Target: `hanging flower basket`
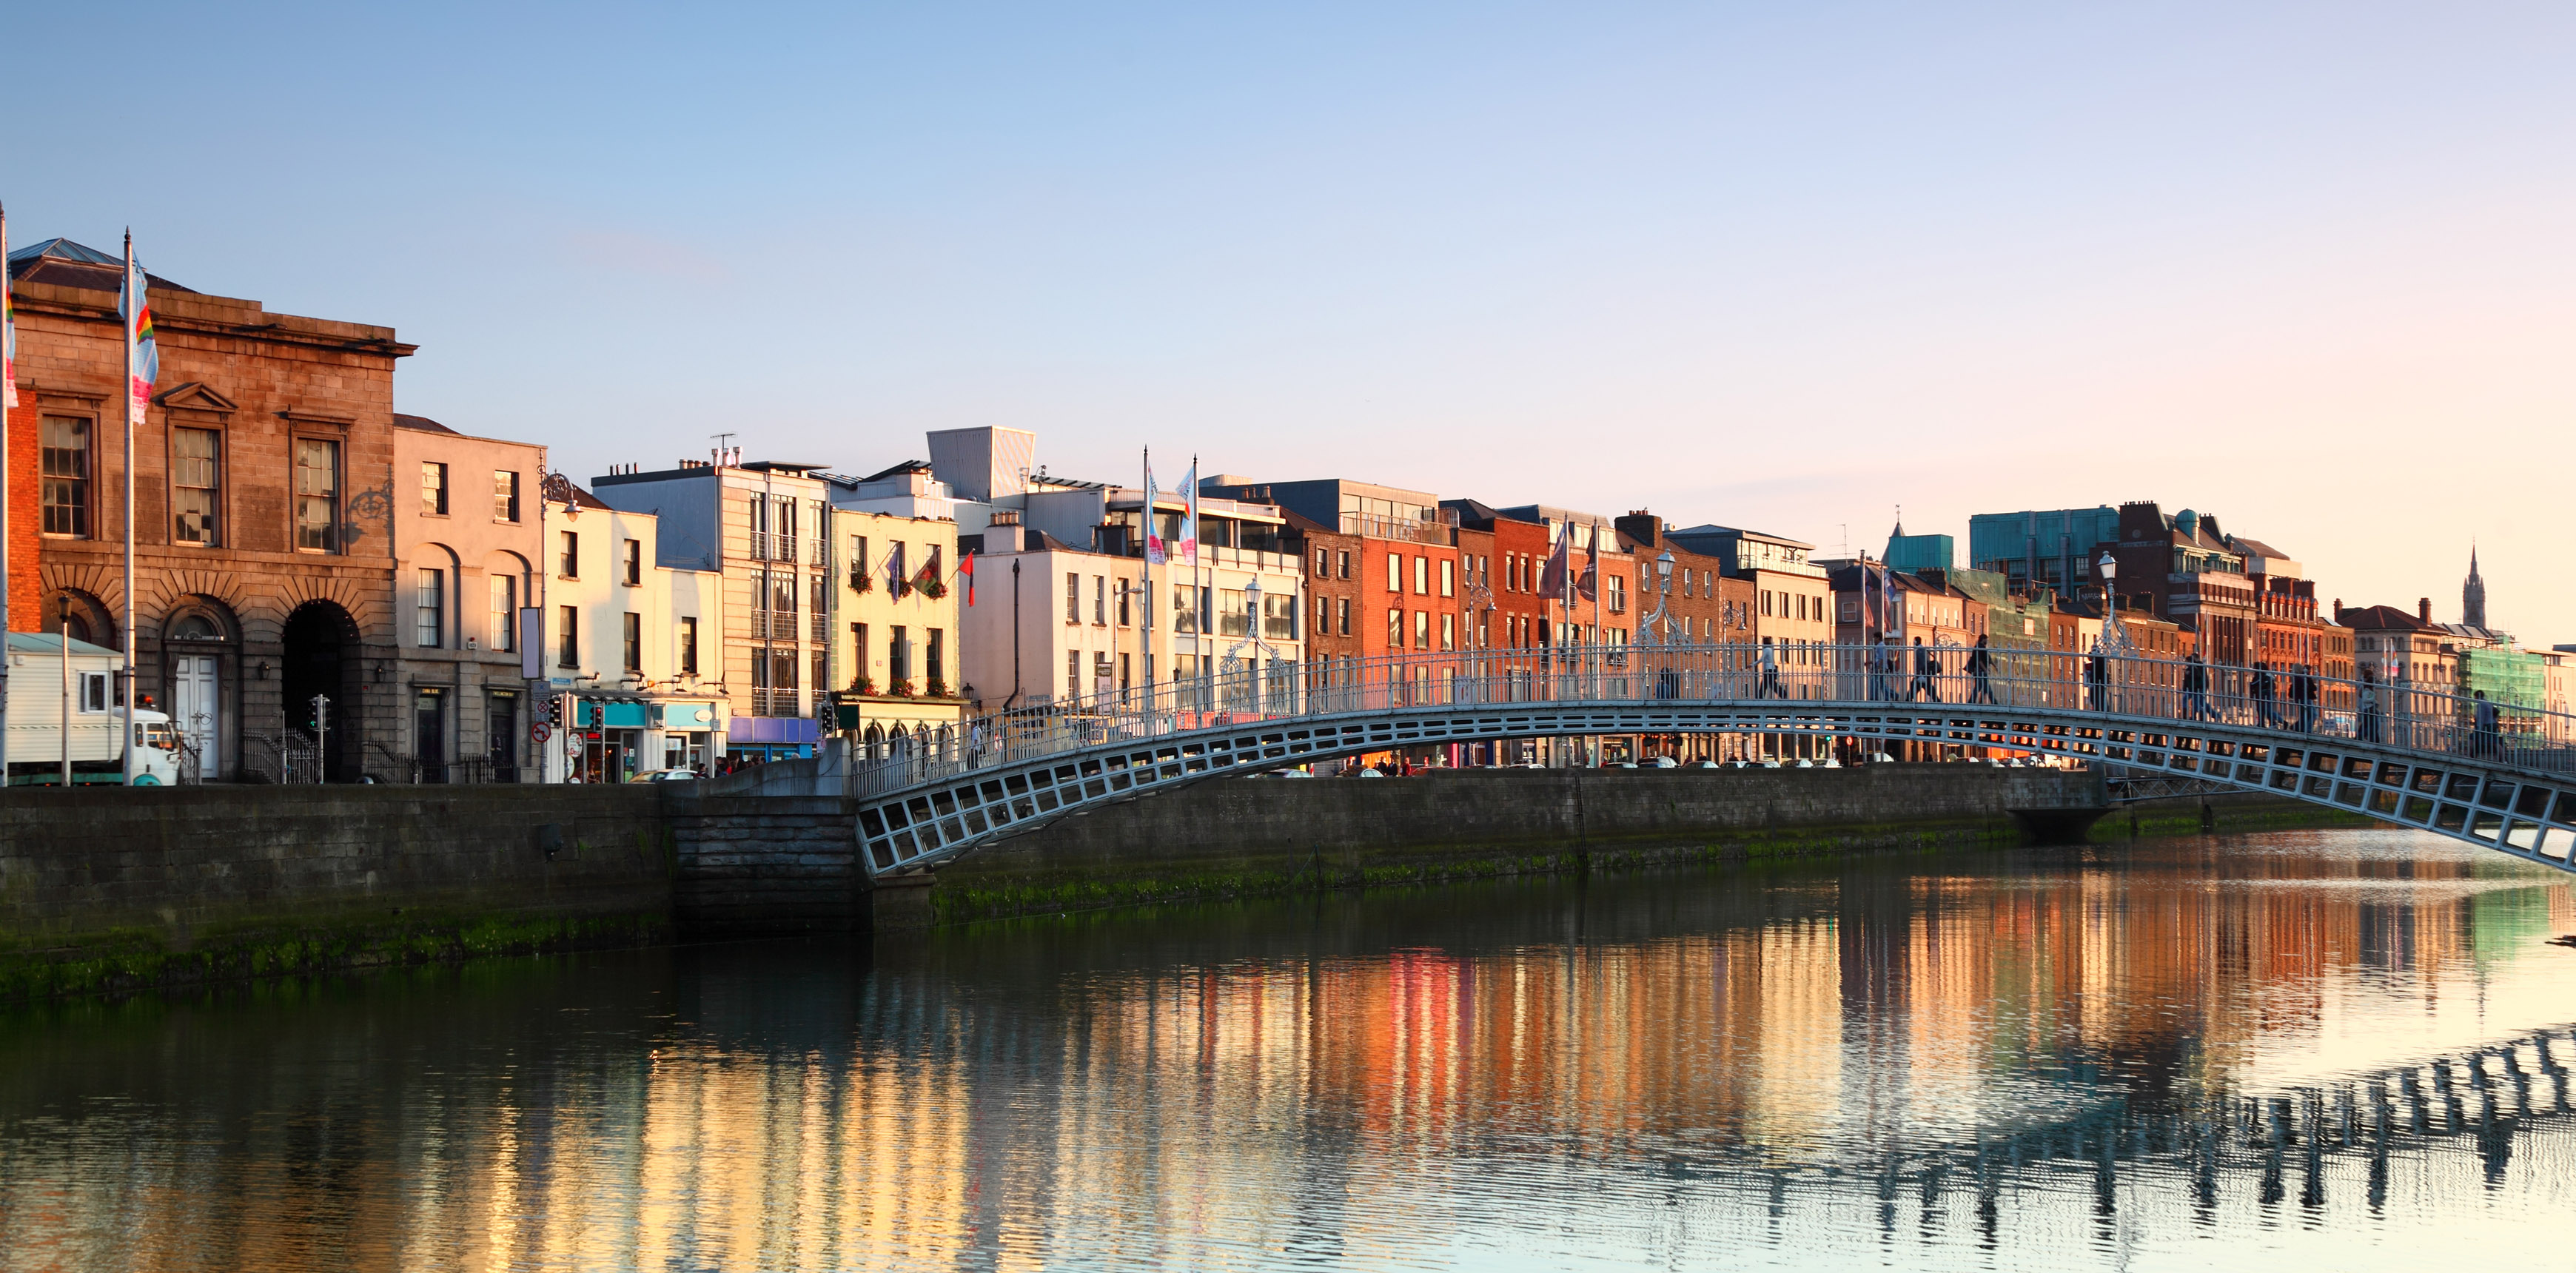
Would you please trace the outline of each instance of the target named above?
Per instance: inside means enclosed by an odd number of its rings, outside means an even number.
[[[942,581],[934,579],[920,582],[915,589],[925,596],[933,600],[943,599],[948,593],[948,586]]]
[[[889,693],[892,697],[905,698],[916,697],[911,683],[908,679],[899,679],[891,682]]]
[[[853,683],[851,689],[853,693],[862,695],[873,696],[879,692],[872,678],[864,675],[857,678]]]
[[[926,681],[925,696],[931,698],[949,698],[950,694],[946,683],[941,678],[931,678]]]
[[[863,595],[871,593],[875,590],[875,585],[873,575],[865,572],[861,572],[854,575],[852,579],[852,588],[854,592]]]

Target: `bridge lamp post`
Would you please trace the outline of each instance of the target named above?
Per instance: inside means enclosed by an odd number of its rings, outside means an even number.
[[[2118,599],[2116,591],[2117,563],[2112,553],[2106,549],[2096,564],[2105,592],[2105,626],[2102,641],[2105,667],[2103,690],[2105,707],[2116,710],[2112,684],[2114,676],[2111,659],[2122,648],[2123,640],[2120,632],[2118,616]]]

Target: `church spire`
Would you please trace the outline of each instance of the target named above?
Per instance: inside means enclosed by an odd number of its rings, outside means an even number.
[[[2479,570],[2476,548],[2473,540],[2471,561],[2468,574],[2463,586],[2463,623],[2468,626],[2483,628],[2487,626],[2485,585]]]

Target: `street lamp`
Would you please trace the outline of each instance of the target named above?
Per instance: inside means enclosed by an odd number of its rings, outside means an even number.
[[[2106,605],[2105,614],[2106,622],[2103,640],[2106,645],[2116,648],[2120,643],[2117,613],[2118,603],[2116,590],[2117,564],[2112,554],[2107,549],[2095,565],[2103,584]]]

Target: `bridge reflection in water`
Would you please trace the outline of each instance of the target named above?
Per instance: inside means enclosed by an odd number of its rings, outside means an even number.
[[[2336,1268],[2414,1253],[2559,1259],[2576,1134],[2568,1087],[2571,954],[2541,942],[2576,925],[2567,878],[2405,832],[2338,832],[1919,857],[1349,897],[951,929],[870,968],[839,947],[745,945],[470,972],[439,987],[378,982],[292,1004],[95,1012],[0,1031],[0,1267],[541,1268],[1564,1266],[1691,1262],[1983,1266],[1989,1262],[2250,1267],[2300,1255]]]

